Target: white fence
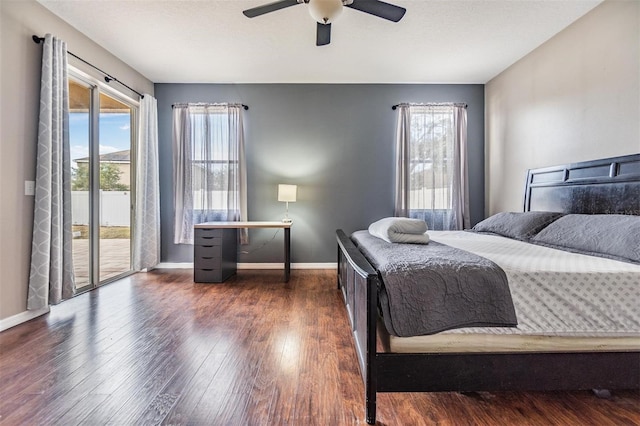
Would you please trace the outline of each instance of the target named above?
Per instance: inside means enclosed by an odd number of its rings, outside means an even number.
[[[409,204],[412,209],[451,209],[451,192],[449,188],[422,188],[424,189],[411,190],[409,194],[410,199]]]
[[[100,191],[100,226],[130,226],[131,205],[130,196],[130,191]],[[72,220],[74,225],[89,225],[89,191],[72,191]]]

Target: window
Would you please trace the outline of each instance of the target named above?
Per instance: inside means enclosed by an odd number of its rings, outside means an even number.
[[[441,210],[450,210],[452,206],[451,189],[453,167],[453,114],[452,107],[444,106],[420,107],[411,107],[409,168],[410,178],[410,217],[417,217],[424,218],[428,211]]]
[[[464,217],[464,211],[459,210],[465,204],[460,202],[462,194],[466,187],[466,124],[466,108],[452,104],[412,105],[399,105],[398,136],[397,146],[398,154],[398,182],[396,202],[396,215],[422,219],[426,221],[430,229],[461,229],[464,225],[458,220]]]
[[[244,143],[242,121],[242,107],[238,105],[200,104],[176,104],[174,108],[174,167],[176,190],[174,202],[176,211],[174,231],[174,242],[193,244],[193,224],[215,221],[235,221],[246,220],[246,174],[244,162]]]

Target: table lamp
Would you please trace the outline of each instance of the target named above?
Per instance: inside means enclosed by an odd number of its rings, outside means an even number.
[[[278,201],[282,202],[286,202],[286,212],[285,216],[282,220],[283,223],[291,223],[292,221],[288,216],[288,202],[296,202],[297,189],[297,185],[279,184],[278,187]]]

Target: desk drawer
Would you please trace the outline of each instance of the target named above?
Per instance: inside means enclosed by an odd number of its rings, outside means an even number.
[[[213,269],[220,270],[222,262],[220,257],[196,257],[194,260],[194,268],[199,269]]]
[[[220,259],[222,251],[221,245],[194,245],[194,262],[198,265],[198,261],[202,260],[211,259]]]
[[[214,245],[218,246],[222,245],[222,241],[223,239],[222,237],[218,237],[206,235],[201,235],[197,232],[194,237],[194,245],[197,246],[202,245],[206,246],[210,246]]]
[[[223,233],[223,229],[221,228],[194,228],[195,234],[196,236],[200,235],[210,237],[222,237]]]
[[[194,282],[223,282],[222,272],[220,269],[194,269]]]

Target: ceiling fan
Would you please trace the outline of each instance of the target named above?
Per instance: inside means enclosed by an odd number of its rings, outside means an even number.
[[[308,4],[309,12],[313,19],[317,21],[317,25],[316,46],[329,45],[331,36],[331,23],[342,13],[343,7],[347,7],[395,22],[401,21],[407,9],[377,0],[281,0],[243,11],[244,15],[251,18],[299,4],[303,3]]]

